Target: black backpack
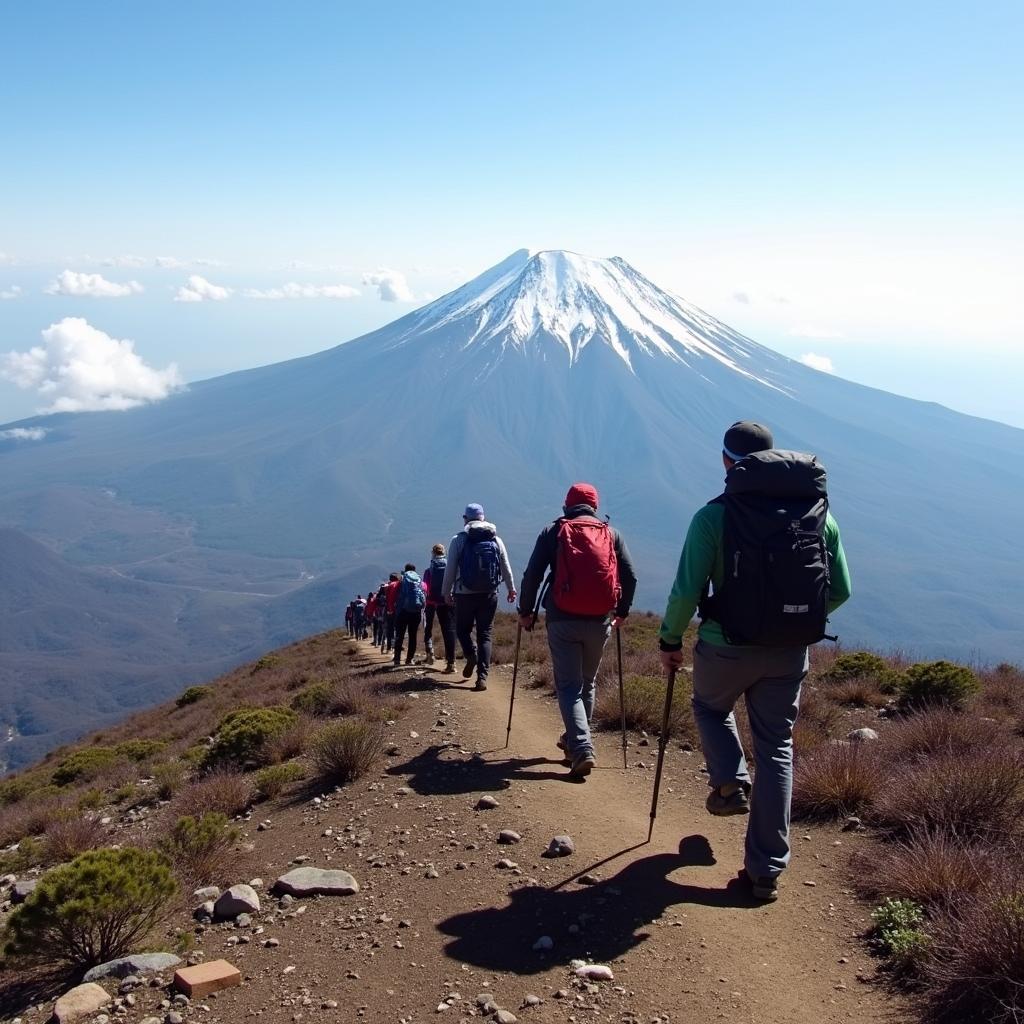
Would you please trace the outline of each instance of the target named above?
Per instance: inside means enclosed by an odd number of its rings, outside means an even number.
[[[749,454],[727,472],[725,492],[712,502],[724,505],[724,585],[712,595],[706,591],[700,606],[700,616],[718,621],[729,643],[773,647],[804,646],[825,638],[830,588],[830,567],[824,536],[828,507],[825,469],[814,456],[779,449]]]

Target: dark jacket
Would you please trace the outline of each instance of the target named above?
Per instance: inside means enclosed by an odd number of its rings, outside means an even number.
[[[538,537],[523,577],[519,593],[519,613],[530,614],[535,607],[538,593],[549,570],[553,577],[558,548],[558,533],[560,520],[556,520],[542,531]],[[612,533],[621,589],[621,594],[615,613],[619,618],[628,615],[635,593],[637,581],[629,552],[619,533],[612,528]],[[547,617],[551,621],[578,619],[600,620],[607,617],[574,615],[560,610],[555,604],[548,588],[543,604]],[[578,505],[565,510],[564,518],[573,519],[584,516],[597,519],[596,510],[586,505]]]

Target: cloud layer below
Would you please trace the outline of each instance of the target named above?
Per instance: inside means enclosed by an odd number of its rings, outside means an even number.
[[[118,340],[92,326],[84,318],[68,317],[41,332],[43,343],[24,352],[11,351],[0,357],[0,375],[24,390],[33,390],[46,402],[40,412],[71,412],[127,409],[162,399],[184,384],[174,363],[161,370],[148,366],[134,350],[134,343],[129,339]]]
[[[80,297],[109,298],[118,298],[140,293],[144,290],[142,285],[135,281],[121,283],[109,281],[100,275],[74,271],[65,269],[45,290],[47,294]]]
[[[246,289],[244,295],[248,298],[271,300],[314,298],[347,299],[356,297],[360,295],[359,290],[350,286],[341,284],[333,285],[318,285],[289,282],[280,287],[276,287],[268,289]]]
[[[801,356],[799,361],[805,365],[825,373],[834,373],[834,365],[832,359],[828,356],[817,354],[812,352],[808,352]]]

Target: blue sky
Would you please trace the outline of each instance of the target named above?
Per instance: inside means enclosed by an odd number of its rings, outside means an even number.
[[[796,357],[813,354],[852,379],[1024,426],[1024,308],[1018,296],[1024,263],[1023,6],[1018,3],[731,4],[564,2],[345,5],[329,3],[34,2],[6,7],[0,43],[2,117],[0,218],[0,353],[28,353],[52,324],[79,317],[102,338],[131,339],[140,362],[158,372],[173,362],[186,381],[318,350],[380,325],[524,246],[622,256],[648,275],[756,339]],[[30,357],[0,381],[0,423],[52,406]],[[47,344],[94,345],[81,328],[49,334]]]

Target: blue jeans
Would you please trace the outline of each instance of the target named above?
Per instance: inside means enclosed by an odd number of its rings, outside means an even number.
[[[605,645],[610,635],[610,625],[604,620],[570,619],[549,621],[546,626],[557,698],[565,730],[565,744],[567,752],[573,759],[594,753],[590,728],[596,696],[595,683]]]
[[[493,622],[498,608],[498,597],[495,593],[471,593],[455,595],[455,609],[456,633],[464,654],[467,658],[475,658],[477,662],[477,678],[481,683],[487,680],[491,658]],[[473,637],[474,627],[476,631],[476,642]]]
[[[790,857],[789,833],[793,759],[792,734],[798,713],[800,687],[808,669],[807,647],[769,648],[713,645],[701,640],[695,646],[693,670],[693,708],[712,788],[735,781],[750,785],[750,775],[735,722],[734,705],[741,696],[745,699],[753,740],[756,769],[745,846],[745,866],[751,877],[775,877],[787,867]]]

